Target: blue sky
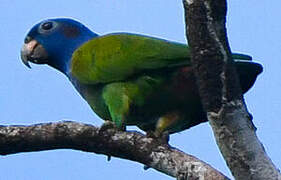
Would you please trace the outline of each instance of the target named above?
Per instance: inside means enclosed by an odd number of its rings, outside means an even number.
[[[65,119],[101,125],[102,121],[93,113],[87,104],[78,94],[67,79],[60,73],[46,66],[33,66],[32,70],[26,68],[20,61],[19,53],[25,34],[36,22],[49,17],[65,16],[75,18],[83,22],[94,31],[100,34],[115,32],[132,32],[150,35],[185,43],[185,36],[182,5],[181,0],[152,0],[148,1],[140,0],[104,0],[58,1],[52,0],[44,1],[30,0],[26,1],[18,0],[1,0],[0,7],[0,20],[1,26],[0,31],[2,42],[0,46],[2,57],[0,63],[0,86],[1,98],[0,102],[1,116],[1,124],[5,125],[12,124],[29,124],[56,121]],[[228,12],[227,25],[230,44],[233,52],[242,52],[250,55],[264,66],[264,72],[259,77],[255,85],[245,96],[249,111],[253,114],[258,136],[263,143],[267,152],[277,166],[281,167],[280,147],[281,123],[279,115],[281,105],[280,56],[280,31],[281,27],[280,16],[281,1],[277,0],[265,1],[250,0],[246,1],[231,0],[228,5]],[[0,180],[37,179],[121,179],[125,180],[138,179],[172,179],[167,176],[153,170],[144,171],[141,164],[115,158],[107,163],[106,156],[70,150],[50,151],[18,154],[0,157]],[[214,141],[213,135],[207,122],[189,130],[173,135],[170,142],[173,146],[196,156],[230,176],[230,173]]]

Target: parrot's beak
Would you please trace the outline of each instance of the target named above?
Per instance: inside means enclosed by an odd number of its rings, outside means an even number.
[[[29,62],[35,63],[38,64],[43,64],[47,63],[48,55],[46,51],[42,45],[37,41],[34,39],[29,38],[31,37],[27,37],[23,46],[21,50],[21,58],[23,63],[29,68],[31,68],[31,65],[30,67]]]

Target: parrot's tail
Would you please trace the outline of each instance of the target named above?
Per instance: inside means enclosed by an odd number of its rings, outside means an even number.
[[[232,56],[233,59],[236,60],[246,60],[251,61],[252,59],[252,57],[248,55],[237,53],[233,53]]]
[[[240,60],[234,59],[234,60],[239,77],[242,90],[243,90],[243,93],[247,92],[253,85],[254,84],[257,77],[263,70],[263,68],[261,64],[257,63],[247,60]]]

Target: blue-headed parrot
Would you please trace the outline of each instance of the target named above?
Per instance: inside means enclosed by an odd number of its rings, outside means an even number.
[[[67,18],[56,18],[42,21],[34,26],[27,34],[21,52],[21,57],[24,64],[30,67],[29,62],[37,64],[46,64],[56,69],[66,75],[81,95],[87,102],[95,113],[102,119],[112,121],[115,125],[121,129],[128,125],[135,125],[147,132],[154,132],[159,135],[164,132],[173,133],[182,131],[191,127],[207,121],[207,118],[202,106],[197,87],[195,78],[190,61],[190,51],[188,45],[179,43],[142,35],[126,33],[115,33],[100,36],[89,29],[78,21]],[[244,94],[251,88],[255,81],[258,74],[262,73],[262,65],[252,62],[250,56],[239,54],[232,54],[240,80],[240,84]]]

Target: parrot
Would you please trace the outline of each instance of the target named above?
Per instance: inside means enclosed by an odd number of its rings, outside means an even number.
[[[191,63],[190,50],[189,46],[185,44],[145,35],[129,33],[124,32],[99,35],[78,21],[71,18],[51,18],[42,21],[36,24],[30,29],[25,38],[21,51],[21,57],[22,61],[27,67],[31,68],[30,63],[39,64],[46,64],[56,69],[65,75],[71,82],[75,88],[92,109],[101,119],[109,121],[121,130],[125,130],[127,126],[136,126],[148,133],[152,132],[159,136],[164,132],[170,134],[180,132],[207,121],[207,117],[202,105]],[[251,56],[238,53],[233,53],[234,64],[240,80],[240,85],[243,93],[246,93],[253,85],[257,77],[263,70],[262,65],[253,61]]]

